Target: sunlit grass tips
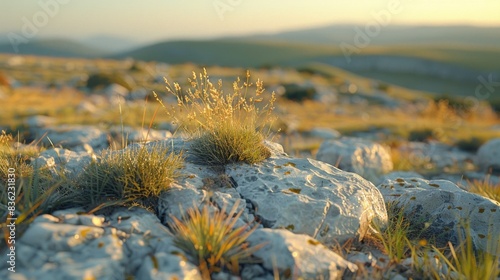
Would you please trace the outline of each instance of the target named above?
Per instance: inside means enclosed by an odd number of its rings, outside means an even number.
[[[80,201],[82,205],[95,207],[103,203],[115,202],[119,204],[131,202],[143,202],[148,199],[158,197],[162,191],[167,190],[174,181],[179,175],[179,169],[182,168],[184,162],[182,154],[171,153],[168,149],[159,145],[153,145],[152,147],[138,146],[135,147],[131,146],[125,149],[118,151],[109,151],[103,152],[102,156],[88,165],[78,180],[79,188],[81,192]]]
[[[192,137],[192,144],[189,151],[203,163],[220,165],[235,162],[257,163],[269,157],[270,153],[263,141],[270,135],[270,131],[274,118],[273,113],[275,98],[274,93],[267,97],[264,96],[263,82],[257,79],[255,86],[250,81],[250,75],[247,71],[246,81],[242,84],[239,79],[234,82],[231,95],[224,93],[221,79],[215,86],[209,79],[206,69],[202,74],[196,75],[196,73],[189,79],[190,87],[187,91],[183,91],[178,83],[172,84],[167,80],[167,91],[177,97],[177,108],[167,109],[167,113]],[[158,101],[163,105],[162,101],[155,95]]]
[[[250,247],[246,240],[257,227],[249,228],[245,225],[236,228],[235,225],[242,213],[242,211],[235,213],[239,203],[236,203],[230,211],[226,214],[225,209],[212,211],[205,205],[201,210],[197,207],[192,208],[187,210],[183,216],[182,220],[172,217],[173,221],[170,225],[174,233],[175,237],[174,241],[177,247],[183,250],[200,268],[202,272],[207,271],[210,273],[221,271],[227,269],[237,275],[239,270],[239,264],[253,262],[257,260],[251,256],[264,245],[262,244]]]

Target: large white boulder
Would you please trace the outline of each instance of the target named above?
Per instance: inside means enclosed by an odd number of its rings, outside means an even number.
[[[374,220],[384,225],[387,221],[387,217],[384,202],[379,192],[373,185],[356,174],[345,172],[325,163],[310,159],[297,159],[280,156],[271,158],[257,165],[233,164],[226,166],[226,174],[234,179],[235,187],[241,197],[252,204],[252,212],[265,227],[277,229],[282,228],[288,229],[295,233],[306,234],[317,239],[322,242],[329,243],[336,239],[340,242],[356,236],[362,238],[368,230],[370,223]]]
[[[477,153],[477,161],[478,165],[482,170],[487,172],[492,168],[495,172],[500,170],[500,138],[496,138],[491,140],[484,144],[480,147]]]
[[[412,228],[422,232],[420,237],[435,240],[438,247],[447,245],[450,240],[455,246],[465,239],[465,234],[469,231],[475,248],[484,250],[490,253],[500,255],[500,222],[500,203],[463,190],[450,181],[440,180],[434,180],[428,181],[424,179],[416,178],[407,179],[400,178],[396,179],[388,179],[378,186],[387,203],[396,203],[404,210],[405,216],[409,219]]]
[[[257,220],[265,227],[274,229],[283,228],[288,229],[295,233],[306,234],[328,244],[335,239],[340,242],[355,237],[362,238],[367,231],[371,222],[375,220],[384,226],[387,221],[387,215],[383,198],[375,186],[358,175],[340,170],[328,164],[311,159],[300,159],[290,158],[284,154],[281,146],[271,142],[265,143],[271,149],[272,157],[259,164],[251,165],[240,163],[226,165],[223,169],[217,170],[212,167],[187,162],[183,171],[183,175],[171,189],[160,196],[158,208],[159,216],[163,223],[168,223],[172,216],[181,217],[182,209],[193,205],[200,206],[207,201],[212,201],[220,208],[226,206],[230,209],[236,202],[243,211],[242,220],[246,222]],[[183,145],[174,139],[161,142],[166,146],[170,142],[173,147],[182,147],[189,152],[189,142]]]
[[[334,165],[343,170],[356,173],[367,179],[372,181],[376,180],[379,176],[392,171],[393,167],[392,159],[390,154],[382,145],[369,141],[357,138],[349,138],[345,137],[339,139],[326,141],[322,143],[315,159]]]

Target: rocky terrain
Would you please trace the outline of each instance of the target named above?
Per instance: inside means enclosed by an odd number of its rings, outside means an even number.
[[[253,255],[261,261],[254,264],[241,264],[239,278],[224,272],[214,273],[211,279],[275,279],[276,274],[286,279],[351,279],[370,272],[390,266],[389,257],[377,247],[361,246],[345,254],[331,249],[350,240],[362,240],[374,232],[374,223],[381,228],[387,227],[388,219],[386,205],[397,202],[403,205],[412,227],[424,229],[421,238],[436,240],[438,246],[446,246],[448,241],[458,246],[462,232],[455,231],[462,221],[469,221],[473,247],[499,256],[498,245],[491,245],[499,235],[500,203],[462,189],[452,182],[444,180],[425,180],[419,174],[391,173],[393,163],[386,151],[375,143],[355,138],[342,137],[324,142],[317,155],[317,159],[289,157],[278,143],[267,142],[273,156],[258,164],[235,163],[227,165],[222,170],[190,161],[188,156],[180,179],[160,196],[155,212],[138,207],[126,208],[118,207],[104,213],[87,214],[83,208],[71,208],[36,217],[16,243],[16,274],[7,272],[8,256],[2,253],[2,279],[43,279],[203,279],[197,267],[174,243],[170,227],[173,216],[181,219],[183,210],[190,205],[198,207],[205,205],[226,212],[235,205],[243,212],[236,225],[257,224],[257,229],[247,238],[250,245],[267,244]],[[108,148],[105,133],[92,127],[48,127],[36,128],[47,132],[48,138],[72,140],[62,144],[64,148],[47,149],[32,163],[61,171],[68,176],[76,178],[92,160],[92,155],[85,151],[85,146],[94,152]],[[480,166],[499,167],[498,158],[493,156],[498,149],[498,139],[485,144],[473,158],[478,158]],[[190,143],[178,138],[170,138],[167,131],[152,131],[151,135],[158,138],[160,145],[173,148],[176,153],[183,151],[189,155]],[[396,269],[389,269],[384,274],[392,279],[412,278],[414,259],[408,258]],[[438,266],[443,276],[448,274],[447,265],[441,262]],[[337,161],[339,156],[346,160],[337,168],[328,163]],[[129,134],[132,140],[139,131],[130,130]],[[138,149],[137,143],[125,149]],[[152,142],[141,145],[153,147]],[[491,180],[498,180],[497,176],[491,176]]]
[[[436,279],[468,279],[467,268],[479,262],[479,271],[491,270],[492,279],[500,279],[500,204],[499,200],[500,178],[500,134],[497,112],[483,99],[472,107],[458,99],[439,99],[429,94],[371,80],[337,69],[315,65],[299,69],[277,68],[252,69],[277,96],[276,119],[264,144],[269,153],[263,161],[255,163],[235,162],[214,166],[195,158],[193,137],[182,131],[169,113],[175,97],[161,95],[161,107],[152,92],[165,92],[164,77],[184,81],[196,66],[134,61],[93,61],[7,56],[0,60],[9,82],[1,86],[0,100],[6,105],[1,113],[0,166],[5,177],[16,166],[18,207],[15,216],[27,219],[18,224],[15,233],[15,273],[10,272],[13,249],[1,243],[0,279]],[[108,193],[97,203],[81,203],[83,197],[92,196],[94,189],[80,189],[84,181],[94,188],[102,178],[91,170],[112,155],[133,154],[139,150],[167,157],[167,151],[184,158],[179,174],[157,198],[114,203]],[[246,237],[241,246],[250,250],[252,261],[243,261],[231,269],[224,265],[208,273],[197,258],[179,242],[178,221],[185,221],[187,209],[205,209],[211,215],[222,213],[235,220],[226,227]],[[0,206],[0,216],[7,243],[12,232],[6,221],[13,216],[8,207],[9,197],[4,190]],[[243,73],[240,68],[210,67],[212,80],[230,80]],[[31,201],[26,188],[37,186],[42,179],[54,182],[47,197],[35,192]],[[150,177],[163,172],[159,164],[145,168]],[[30,170],[43,170],[39,175],[25,175]],[[30,70],[40,70],[40,75],[26,76]],[[1,184],[7,189],[9,180],[2,178]],[[452,252],[470,252],[474,253],[458,256]],[[259,102],[272,99],[264,94]]]

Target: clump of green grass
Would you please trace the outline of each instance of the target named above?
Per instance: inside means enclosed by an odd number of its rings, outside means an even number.
[[[408,256],[410,252],[410,242],[408,236],[410,233],[410,222],[405,217],[403,208],[399,208],[397,204],[387,204],[389,222],[386,229],[381,229],[377,223],[372,223],[375,230],[375,237],[381,241],[385,252],[391,260],[397,263],[403,258]]]
[[[37,166],[30,163],[31,159],[39,155],[40,148],[33,145],[25,146],[21,148],[16,148],[14,138],[3,130],[0,139],[0,226],[4,231],[4,237],[8,236],[6,224],[10,222],[7,218],[16,218],[15,223],[20,234],[38,216],[68,206],[73,200],[75,193],[71,191],[63,175],[59,176],[53,176],[47,168]]]
[[[500,184],[493,184],[488,176],[482,180],[476,180],[468,181],[469,191],[491,199],[500,202]]]
[[[434,251],[437,251],[437,256],[442,262],[447,264],[449,268],[449,272],[446,278],[451,279],[452,273],[459,277],[457,279],[475,279],[496,280],[500,275],[500,237],[493,234],[491,237],[489,246],[496,255],[480,250],[474,250],[474,247],[470,231],[470,227],[466,224],[465,229],[465,238],[461,236],[462,243],[456,247],[449,242],[449,252],[447,253],[434,247]]]
[[[389,223],[386,229],[382,230],[374,224],[375,231],[375,237],[381,241],[385,252],[391,260],[391,264],[397,264],[406,258],[411,257],[412,261],[411,270],[411,274],[417,278],[430,279],[489,279],[493,280],[500,276],[500,237],[493,235],[491,237],[491,243],[489,246],[496,255],[487,252],[475,250],[474,247],[471,234],[468,226],[459,227],[459,233],[463,228],[465,231],[465,237],[461,236],[461,244],[455,248],[450,242],[447,248],[438,248],[427,240],[418,238],[418,232],[412,230],[409,221],[405,218],[404,209],[395,204],[387,206],[389,218]],[[371,275],[372,279],[379,279]]]
[[[181,249],[197,264],[204,276],[208,276],[213,273],[223,271],[225,268],[237,276],[239,272],[239,264],[255,262],[258,261],[251,255],[263,246],[262,244],[250,247],[246,240],[257,227],[247,230],[247,225],[235,228],[235,224],[241,215],[243,211],[236,212],[239,203],[236,203],[230,211],[226,214],[225,209],[219,210],[215,210],[212,214],[206,204],[201,210],[196,206],[188,210],[181,220],[172,217],[173,221],[170,225],[175,235],[174,241],[177,247]]]
[[[246,80],[242,85],[239,77],[233,84],[233,91],[230,95],[224,93],[221,79],[215,86],[210,80],[206,70],[197,76],[195,72],[189,80],[191,87],[184,93],[178,83],[171,84],[167,81],[167,91],[176,96],[179,110],[166,110],[185,130],[192,138],[192,144],[189,151],[198,158],[200,162],[213,165],[221,165],[234,162],[245,162],[251,164],[262,161],[270,156],[270,152],[264,144],[264,140],[270,136],[270,129],[274,119],[272,112],[274,108],[275,97],[273,92],[265,105],[259,106],[264,100],[263,91],[263,84],[260,80],[256,80],[254,93],[248,91],[254,86],[250,81],[250,75],[248,71]],[[162,101],[155,95],[158,101],[163,105]],[[181,116],[178,111],[187,113]]]
[[[174,181],[180,175],[178,171],[183,165],[183,154],[179,154],[169,153],[168,149],[159,145],[154,145],[149,149],[145,146],[134,148],[129,148],[118,151],[111,151],[103,152],[101,158],[94,161],[86,167],[84,171],[78,180],[79,188],[81,192],[79,203],[90,207],[107,206],[137,202],[148,207],[148,200],[157,198],[163,190],[167,190]]]
[[[15,147],[15,142],[14,137],[10,134],[8,134],[3,130],[0,136],[0,178],[7,178],[8,174],[7,173],[9,168],[15,169],[16,177],[21,178],[29,177],[33,172],[33,167],[29,163],[32,158],[38,156],[40,152],[40,148],[31,145],[20,148]]]

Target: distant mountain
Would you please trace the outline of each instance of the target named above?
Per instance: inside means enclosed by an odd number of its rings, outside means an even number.
[[[44,39],[40,40],[35,40],[24,43],[18,45],[19,52],[16,54],[25,55],[38,55],[43,56],[66,57],[83,57],[87,58],[103,56],[109,54],[108,52],[87,46],[81,43],[65,39]],[[0,45],[0,53],[17,53],[10,43],[6,42]]]
[[[375,30],[372,34],[366,31],[366,25],[330,25],[330,26],[283,32],[272,34],[260,34],[242,37],[232,37],[234,38],[259,40],[262,41],[275,41],[277,40],[289,42],[317,44],[334,44],[338,45],[344,42],[353,45],[355,36],[367,36],[370,46],[383,45],[456,45],[490,47],[500,47],[500,27],[449,26],[380,26],[378,33],[374,27],[369,30]]]
[[[150,61],[160,61],[174,64],[191,62],[198,64],[229,66],[240,67],[253,67],[265,65],[278,64],[282,65],[299,62],[305,62],[315,57],[320,56],[332,55],[338,53],[330,47],[293,43],[269,42],[261,42],[254,40],[211,40],[207,41],[184,41],[164,42],[140,48],[129,52],[125,52],[118,55],[110,56],[113,58],[121,58],[130,57],[141,60]]]
[[[104,50],[110,53],[115,53],[127,51],[132,49],[137,48],[141,45],[140,43],[131,39],[109,35],[97,35],[86,38],[78,40],[88,46],[98,49]]]

